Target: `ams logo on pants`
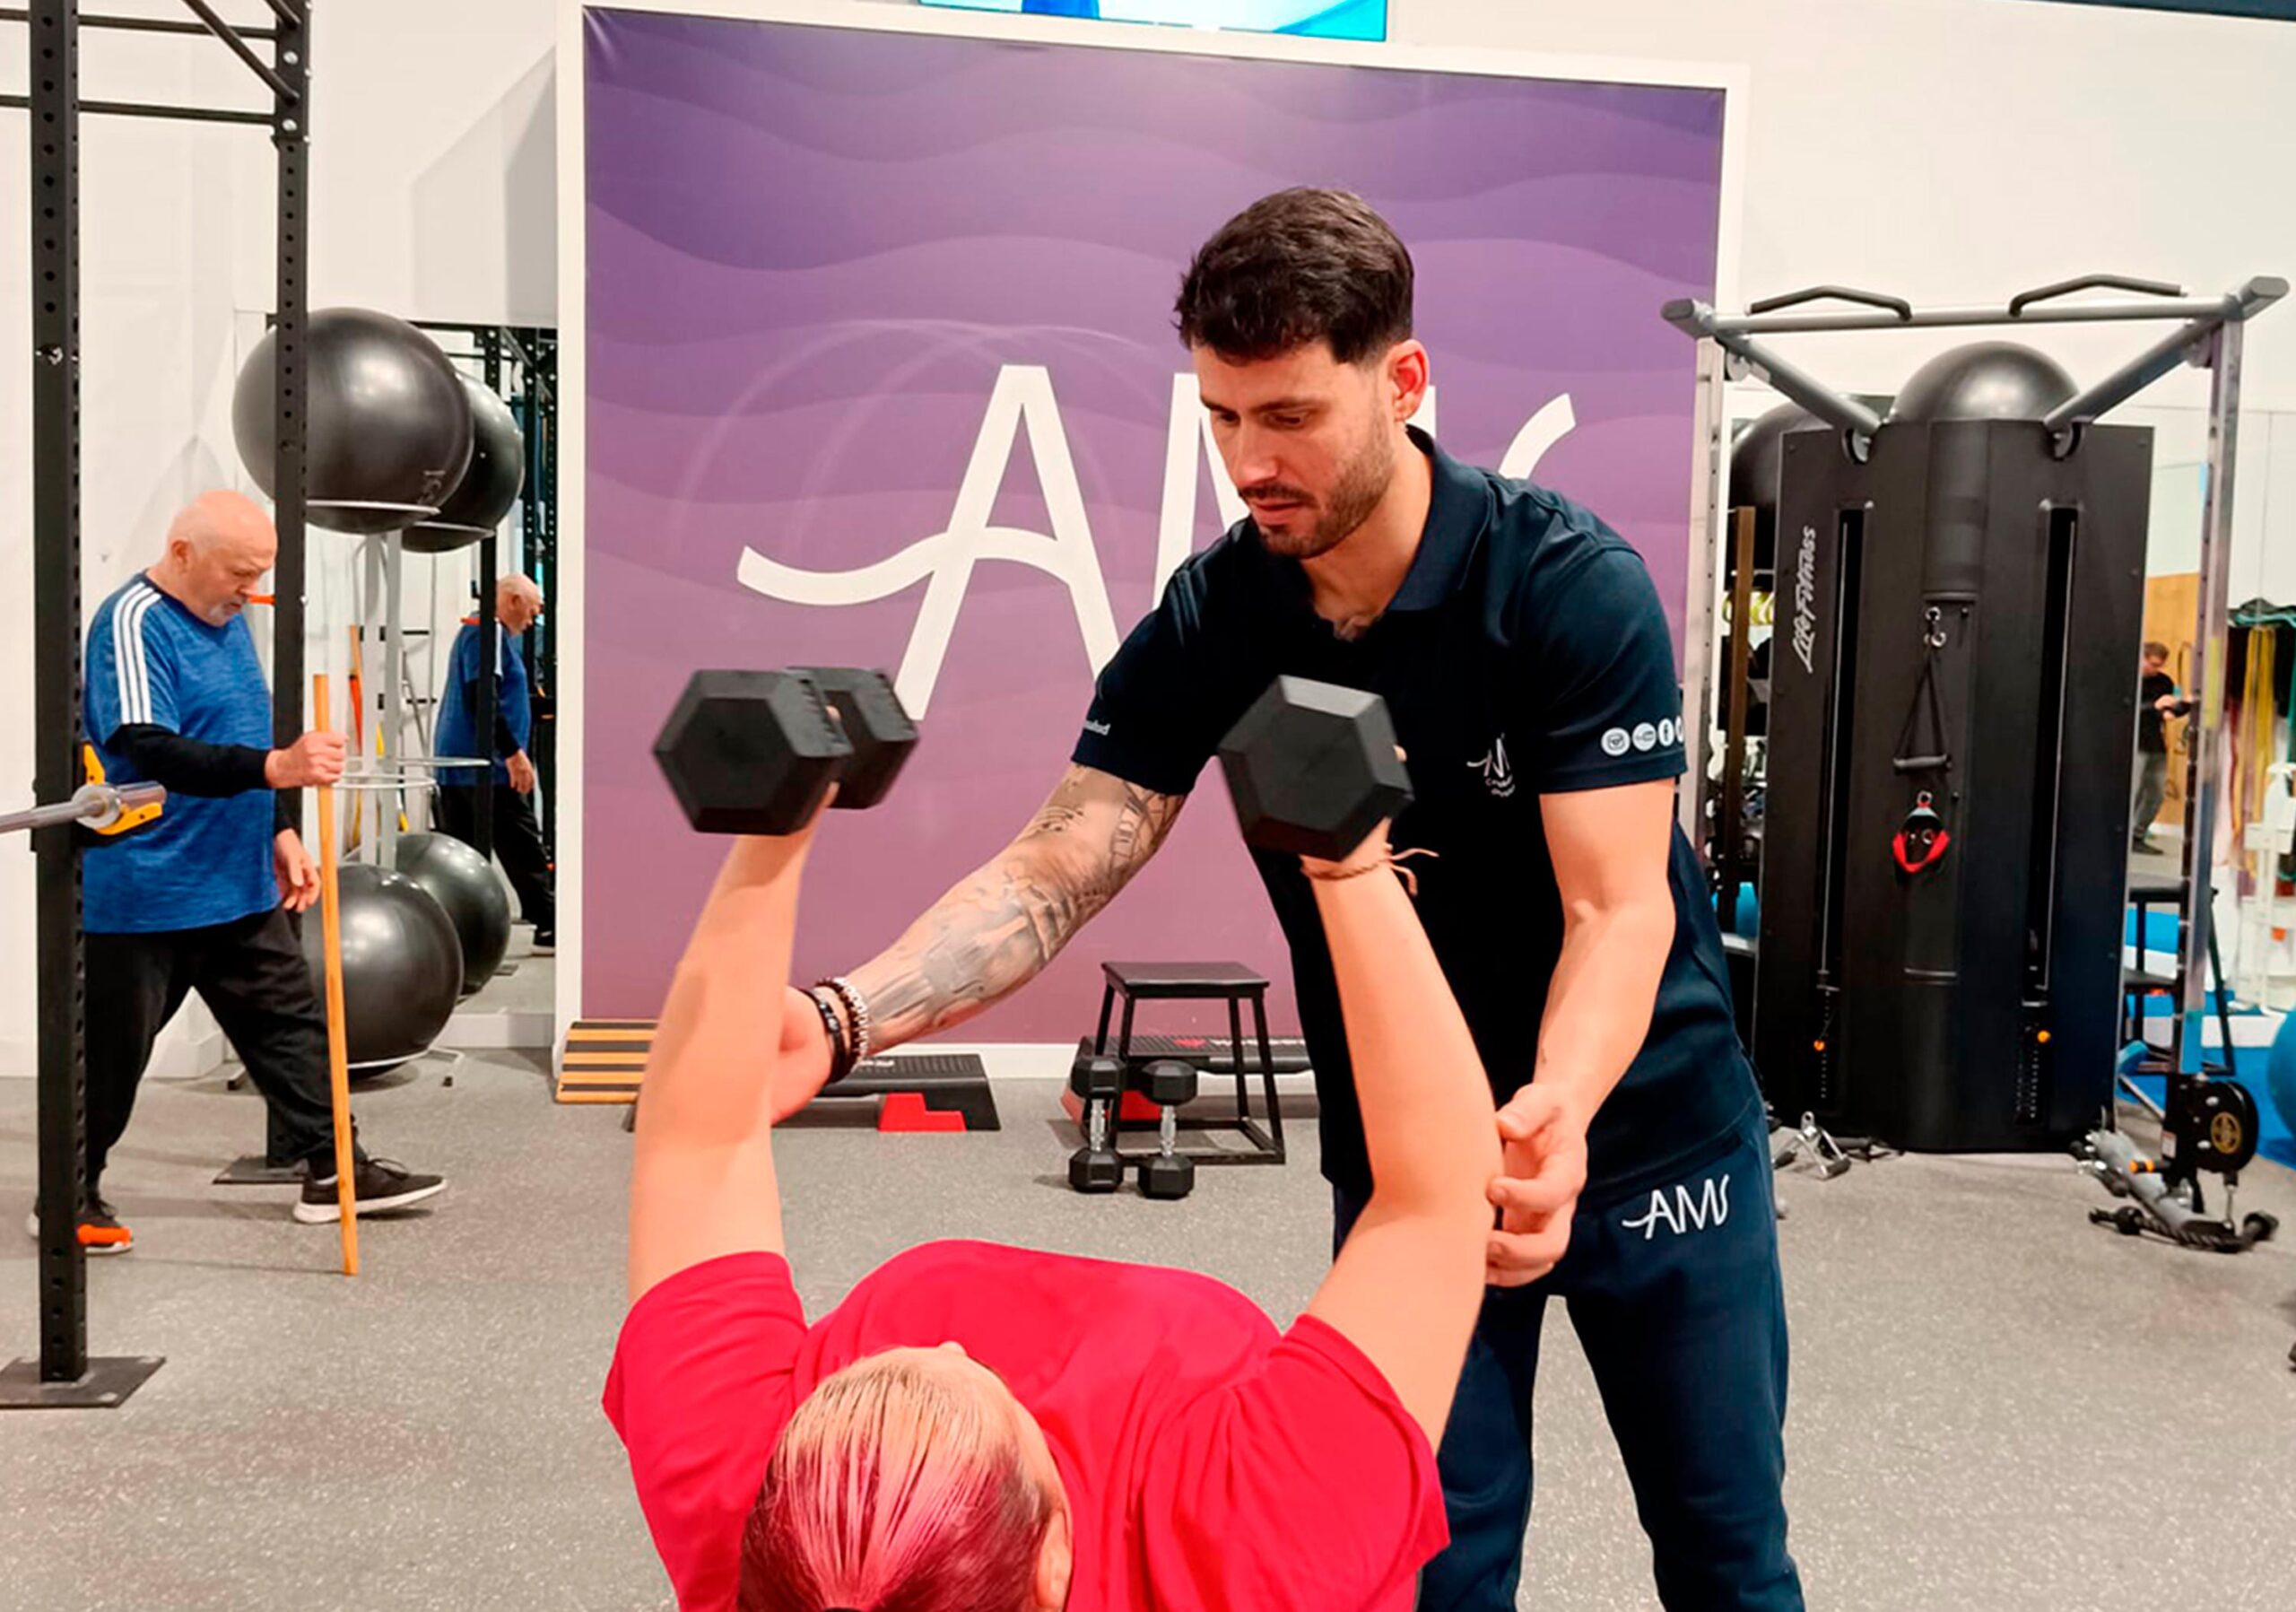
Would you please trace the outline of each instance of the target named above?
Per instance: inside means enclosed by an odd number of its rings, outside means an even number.
[[[1695,1189],[1686,1182],[1652,1189],[1646,1210],[1639,1216],[1622,1219],[1622,1229],[1642,1232],[1646,1242],[1651,1240],[1661,1224],[1675,1236],[1726,1224],[1729,1212],[1729,1174],[1702,1180]]]

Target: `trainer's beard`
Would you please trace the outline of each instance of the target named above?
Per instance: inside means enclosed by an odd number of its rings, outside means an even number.
[[[1332,550],[1360,528],[1384,497],[1395,474],[1395,451],[1391,440],[1376,432],[1347,466],[1330,494],[1323,502],[1321,517],[1305,529],[1272,533],[1261,527],[1260,537],[1270,553],[1294,560],[1313,559]]]

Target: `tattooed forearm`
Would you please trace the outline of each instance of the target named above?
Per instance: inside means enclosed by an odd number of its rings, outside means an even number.
[[[1175,820],[1185,797],[1154,793],[1091,768],[1074,767],[1019,839],[1016,848],[1041,841],[1053,843],[1090,864],[1079,894],[1083,904],[1075,919],[1079,924],[1102,908],[1158,850]]]
[[[1074,767],[1016,841],[996,858],[949,892],[889,949],[851,976],[871,1007],[874,1045],[885,1048],[957,1024],[1024,984],[1052,960],[1087,920],[1108,904],[1161,845],[1176,818],[1183,797],[1154,794],[1090,768]]]

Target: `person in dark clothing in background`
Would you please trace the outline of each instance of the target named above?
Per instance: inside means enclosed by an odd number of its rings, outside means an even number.
[[[2132,823],[2132,847],[2139,850],[2157,849],[2149,832],[2166,796],[2168,761],[2164,719],[2187,715],[2191,707],[2165,669],[2170,652],[2166,645],[2152,640],[2143,644],[2137,736],[2136,771]]]
[[[515,574],[502,577],[497,585],[495,665],[496,699],[491,770],[493,849],[519,899],[521,919],[535,927],[535,952],[546,954],[554,949],[554,902],[552,869],[532,803],[537,774],[526,750],[532,727],[529,684],[523,660],[510,642],[541,616],[543,603],[540,588],[529,577]],[[479,626],[474,617],[466,618],[453,645],[434,748],[442,757],[480,755],[478,734]],[[470,769],[442,769],[433,808],[439,830],[475,847],[479,786]]]
[[[274,749],[271,695],[242,610],[277,553],[276,531],[260,508],[237,492],[209,492],[178,513],[169,528],[164,556],[97,606],[85,643],[84,727],[110,781],[158,781],[170,792],[159,819],[132,837],[87,851],[83,861],[87,1090],[86,1179],[77,1238],[91,1253],[124,1253],[134,1240],[100,1191],[109,1155],[126,1129],[156,1038],[195,989],[213,1012],[269,1110],[267,1159],[306,1168],[295,1220],[320,1224],[340,1218],[325,1019],[290,916],[314,905],[320,883],[281,791],[334,783],[343,773],[346,745],[341,734],[317,730]],[[357,1213],[401,1208],[439,1193],[446,1182],[355,1152]]]

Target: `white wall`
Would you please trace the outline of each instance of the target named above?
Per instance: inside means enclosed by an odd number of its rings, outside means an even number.
[[[1825,281],[1872,287],[1925,301],[1985,301],[2075,273],[2109,269],[2221,290],[2257,272],[2296,275],[2296,209],[2287,206],[2296,86],[2296,28],[2287,24],[2022,0],[1629,0],[1564,5],[1492,0],[1393,0],[1390,37],[1403,42],[1747,62],[1752,73],[1741,291],[1750,298]],[[1892,390],[1920,357],[1965,335],[1799,337],[1794,352],[1851,389]],[[2251,405],[2296,409],[2296,306],[2258,321],[2248,351]],[[2145,338],[2090,327],[2051,334],[2048,346],[2080,376],[2095,376]],[[2160,401],[2204,401],[2193,380],[2188,392]]]
[[[550,100],[553,0],[317,0],[314,32],[311,301],[370,305],[412,317],[551,323],[555,295],[555,184]],[[273,302],[273,150],[262,130],[89,118],[83,121],[82,194],[83,605],[89,608],[153,555],[170,512],[200,489],[246,484],[230,438],[229,392],[240,359]],[[13,361],[0,370],[0,811],[30,803],[30,500],[26,130],[22,114],[0,113],[0,327]],[[260,105],[261,87],[213,41],[83,31],[80,84],[84,97]],[[33,1072],[33,861],[21,835],[0,841],[0,1076]],[[352,540],[315,535],[311,660],[340,671],[348,658],[340,628],[353,610]],[[212,1065],[219,1047],[212,1025],[195,1007],[160,1049],[154,1073],[189,1073]],[[466,590],[469,556],[443,562],[440,614],[448,631]],[[0,25],[0,83],[25,83],[22,28]],[[409,597],[427,599],[429,561],[409,562]],[[178,10],[130,1],[107,9],[157,15]],[[223,11],[252,21],[264,8],[241,0]]]
[[[1745,62],[1752,73],[1741,292],[1751,296],[1831,279],[1929,300],[1988,299],[2070,273],[2112,268],[2216,290],[2254,272],[2296,274],[2296,209],[2287,205],[2296,100],[2296,25],[2003,0],[1391,0],[1391,37],[1403,44]],[[559,0],[318,0],[315,9],[312,299],[428,318],[549,323],[555,316],[555,182],[550,68]],[[200,486],[238,480],[227,406],[246,315],[271,306],[271,150],[259,131],[87,120],[83,164],[86,594],[91,604],[149,553],[170,510]],[[0,326],[19,362],[0,366],[0,690],[29,688],[29,382],[26,364],[25,132],[20,114],[0,118]],[[245,72],[207,42],[93,34],[83,41],[86,95],[255,100]],[[21,842],[0,846],[0,1071],[29,1068],[32,907],[30,858]],[[1846,388],[1887,390],[1950,335],[1798,338],[1794,353]],[[2259,320],[2249,344],[2249,405],[2296,413],[2296,307]],[[2296,480],[2283,480],[2273,510],[2245,513],[2247,575],[2286,574],[2296,595]],[[30,715],[22,696],[0,701],[0,810],[29,799]],[[2039,338],[2081,376],[2099,374],[2142,336],[2093,327]],[[338,665],[346,601],[331,595],[313,609],[314,654]],[[2251,439],[2252,464],[2285,459],[2296,429],[2277,423]],[[2185,375],[2149,395],[2156,405],[2194,407],[2204,400],[2197,378]],[[0,28],[0,77],[22,83],[21,29]],[[344,592],[345,544],[313,566]]]

